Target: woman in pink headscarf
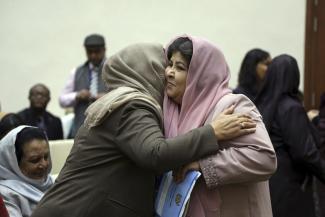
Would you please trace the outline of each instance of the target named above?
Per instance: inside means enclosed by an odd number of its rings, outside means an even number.
[[[214,117],[233,105],[234,113],[246,113],[256,121],[256,132],[220,142],[218,153],[187,165],[174,172],[174,178],[177,182],[181,181],[188,170],[199,170],[202,174],[192,192],[186,216],[197,217],[215,217],[219,216],[226,217],[271,217],[272,213],[269,193],[268,180],[276,169],[276,156],[271,142],[258,110],[248,98],[240,94],[234,95],[228,87],[228,82],[230,78],[230,72],[222,52],[215,46],[204,39],[188,36],[182,36],[172,41],[166,50],[169,63],[165,72],[167,83],[164,104],[164,115],[165,133],[167,137],[174,137],[185,133],[197,127],[207,124]],[[239,128],[245,129],[247,122],[236,122]]]

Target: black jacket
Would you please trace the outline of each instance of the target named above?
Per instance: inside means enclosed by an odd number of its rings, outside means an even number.
[[[314,209],[311,180],[312,175],[316,176],[320,181],[325,182],[325,160],[321,158],[320,152],[317,148],[316,139],[313,133],[313,129],[304,109],[300,102],[290,97],[284,97],[279,103],[278,109],[275,115],[271,129],[269,133],[277,155],[278,165],[277,172],[273,175],[269,181],[273,213],[274,217],[285,217],[289,216],[302,217],[311,217],[315,216]]]
[[[45,111],[42,116],[44,120],[45,130],[47,134],[49,140],[56,140],[63,139],[63,132],[61,120],[57,117],[48,112]],[[36,114],[31,108],[26,108],[17,114],[21,117],[25,124],[33,126],[38,126],[39,117]]]

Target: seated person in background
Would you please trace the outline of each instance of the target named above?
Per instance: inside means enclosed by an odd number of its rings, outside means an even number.
[[[271,57],[269,53],[261,49],[252,49],[246,54],[241,65],[239,73],[238,81],[238,85],[233,91],[233,93],[238,94],[243,94],[247,96],[253,103],[260,89],[264,79],[266,72],[267,68],[271,61]]]
[[[35,126],[40,128],[44,130],[47,134],[48,140],[54,140],[63,139],[63,131],[61,121],[59,118],[46,111],[46,108],[50,100],[50,91],[45,85],[41,84],[36,84],[30,89],[29,94],[30,107],[23,110],[18,113],[18,114],[27,125]]]
[[[5,205],[10,217],[22,217],[30,216],[33,210],[45,192],[53,183],[52,179],[49,175],[51,168],[51,161],[48,141],[46,135],[43,130],[35,127],[25,126],[19,126],[8,133],[0,142],[0,194],[4,201]]]
[[[9,113],[5,115],[4,115],[2,119],[0,121],[0,140],[10,131],[15,128],[19,126],[24,124],[23,119],[22,121],[21,117],[14,113]]]
[[[66,84],[59,98],[60,105],[64,108],[73,107],[75,115],[70,133],[69,138],[74,138],[78,130],[83,123],[85,119],[85,115],[84,114],[88,106],[97,99],[104,95],[107,90],[102,79],[102,68],[105,61],[105,54],[106,50],[104,37],[98,34],[93,34],[85,37],[84,45],[86,52],[87,57],[87,61],[72,71]]]

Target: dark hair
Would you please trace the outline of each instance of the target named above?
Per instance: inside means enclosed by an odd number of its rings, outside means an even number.
[[[18,163],[19,165],[23,155],[23,148],[25,144],[35,139],[46,140],[48,140],[46,134],[42,129],[34,127],[26,127],[18,133],[16,138],[15,145],[16,155]]]
[[[253,93],[255,95],[258,91],[258,82],[256,70],[256,67],[258,63],[267,59],[270,55],[269,53],[261,49],[253,49],[246,53],[246,54],[242,62],[239,73],[238,82],[238,86],[246,90],[250,90],[249,92]]]
[[[8,132],[17,127],[24,124],[24,123],[20,116],[14,113],[8,113],[1,119],[0,124],[0,139],[2,139]]]
[[[188,38],[181,38],[183,37],[176,39],[173,43],[169,45],[167,53],[167,58],[170,59],[173,53],[177,51],[179,51],[186,60],[187,60],[188,64],[190,64],[193,52],[193,45],[192,41]]]
[[[47,93],[49,98],[50,96],[50,91],[48,87],[41,83],[38,83],[34,85],[30,88],[29,93],[29,97],[31,97],[33,93],[33,91],[38,87],[42,87]]]

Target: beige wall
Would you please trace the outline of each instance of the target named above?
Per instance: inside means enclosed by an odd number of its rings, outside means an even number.
[[[165,44],[174,36],[183,33],[206,37],[222,48],[232,72],[231,87],[237,86],[237,73],[244,54],[251,48],[260,47],[269,51],[274,56],[283,53],[289,53],[297,58],[301,72],[303,68],[304,52],[304,34],[306,1],[302,0],[177,0],[91,0],[54,0],[0,0],[0,100],[3,111],[18,111],[28,105],[27,95],[30,87],[37,82],[45,83],[51,90],[52,99],[48,108],[52,112],[58,115],[63,115],[63,111],[58,104],[58,96],[72,68],[86,60],[82,45],[85,35],[96,32],[103,34],[106,38],[108,43],[108,56],[125,46],[134,42],[158,42]]]

